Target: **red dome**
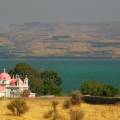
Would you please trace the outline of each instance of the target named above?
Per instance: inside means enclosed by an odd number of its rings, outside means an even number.
[[[16,79],[12,79],[10,84],[13,86],[16,86]]]
[[[5,73],[1,73],[0,76],[0,80],[11,80],[11,76],[7,73],[3,72]]]

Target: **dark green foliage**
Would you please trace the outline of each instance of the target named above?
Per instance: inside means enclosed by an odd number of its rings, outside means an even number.
[[[42,84],[40,89],[41,91],[41,95],[60,95],[61,91],[62,91],[61,87],[58,86],[54,84],[48,83],[50,84]]]
[[[16,65],[14,69],[13,69],[8,72],[12,75],[16,75],[16,74],[20,75],[21,79],[22,78],[26,77],[24,76],[27,75],[29,79],[29,83],[31,91],[37,93],[37,95],[60,95],[61,91],[62,91],[61,86],[62,82],[60,76],[56,72],[51,70],[47,70],[39,72],[39,71],[35,69],[31,66],[28,64],[22,63],[20,63]]]
[[[20,76],[24,78],[25,75],[28,75],[30,77],[28,78],[36,77],[34,78],[39,78],[40,77],[40,73],[31,66],[28,64],[22,63],[18,63],[15,67],[14,69],[9,71],[10,74],[13,75],[19,74]]]
[[[70,113],[70,120],[82,120],[84,115],[83,111],[79,110],[75,109],[77,110],[71,110]]]
[[[81,102],[81,96],[80,91],[73,91],[71,95],[71,103],[74,105],[82,103]]]
[[[103,87],[102,94],[100,95],[104,96],[108,96],[113,97],[119,93],[119,89],[116,88],[112,86],[108,85],[104,85]]]
[[[16,74],[20,75],[21,78],[23,78],[27,75],[29,79],[29,84],[32,91],[33,92],[35,92],[39,94],[40,92],[39,88],[41,84],[40,77],[40,72],[39,72],[31,66],[28,64],[23,63],[19,63],[15,66],[16,67],[8,72],[12,75],[16,75]]]
[[[54,95],[52,94],[56,95],[59,95],[60,94],[62,90],[60,86],[61,86],[62,82],[60,77],[59,76],[56,72],[50,70],[46,70],[46,71],[41,72],[41,79],[43,83],[42,87],[41,85],[41,90],[44,96],[45,95],[52,95],[50,94]]]
[[[54,83],[55,85],[60,86],[62,82],[60,76],[54,71],[50,70],[46,70],[42,72],[41,73],[41,79],[44,80],[44,84]]]
[[[88,81],[84,83],[83,83],[80,88],[80,89],[83,95],[84,94],[96,96],[112,97],[113,97],[119,93],[119,89],[107,84],[100,83],[95,81]]]
[[[19,116],[23,114],[28,111],[28,106],[27,106],[25,101],[21,99],[17,98],[17,99],[12,100],[7,106],[8,109],[15,115]]]

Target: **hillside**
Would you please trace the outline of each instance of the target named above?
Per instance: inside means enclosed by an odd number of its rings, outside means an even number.
[[[0,120],[50,120],[43,117],[45,113],[47,113],[50,109],[51,111],[51,103],[52,99],[27,99],[27,101],[26,101],[29,106],[29,111],[22,116],[20,117],[13,116],[10,111],[6,108],[6,106],[9,101],[10,100],[0,100],[1,105],[0,110]],[[84,114],[83,120],[119,120],[120,118],[120,105],[92,105],[84,103],[83,102],[81,106],[77,105],[70,109],[81,109]],[[57,98],[57,100],[60,104],[58,106],[58,110],[61,116],[65,118],[62,120],[70,120],[69,117],[69,110],[63,109],[62,105],[63,101],[63,98]]]
[[[15,57],[37,57],[56,56],[76,57],[89,58],[119,58],[120,56],[120,22],[106,23],[58,23],[52,24],[54,23],[50,23],[30,22],[32,23],[16,24],[8,25],[0,27],[0,53],[1,57],[10,57],[8,56]]]

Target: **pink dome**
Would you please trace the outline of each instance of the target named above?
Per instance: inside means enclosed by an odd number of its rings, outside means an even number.
[[[4,72],[5,73],[1,73],[0,76],[0,80],[11,80],[11,77],[8,73]]]
[[[16,79],[12,79],[10,84],[13,86],[16,86]]]

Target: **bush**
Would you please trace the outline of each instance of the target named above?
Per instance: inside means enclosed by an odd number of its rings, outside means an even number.
[[[22,99],[17,98],[17,99],[12,100],[7,106],[8,109],[15,115],[19,116],[23,114],[28,111],[28,106],[27,106],[25,101]]]
[[[52,107],[53,111],[52,120],[56,120],[60,117],[59,116],[57,109],[58,102],[54,100],[53,102],[52,100]]]
[[[119,89],[107,84],[100,83],[95,81],[86,81],[88,82],[83,83],[80,88],[80,89],[82,93],[83,94],[87,94],[95,96],[100,96],[109,97],[113,97],[118,94],[119,94]]]
[[[73,93],[72,91],[71,98],[71,103],[74,105],[82,103],[81,102],[81,95],[79,91],[74,91]]]
[[[70,120],[82,120],[84,115],[82,111],[80,110],[71,110],[70,113]]]
[[[117,96],[115,95],[119,94],[119,90],[116,88],[110,85],[104,85],[102,90],[101,91],[101,96],[105,96],[112,97]]]
[[[24,90],[21,95],[23,97],[29,97],[31,91],[29,90]]]
[[[69,109],[70,108],[72,104],[70,100],[65,100],[63,104],[63,108],[65,109]]]
[[[44,114],[44,118],[48,119],[49,118],[52,116],[53,111],[49,110],[51,111],[48,111],[48,112]]]
[[[57,120],[61,119],[61,117],[58,112],[57,108],[58,102],[54,100],[53,102],[52,100],[52,109],[49,111],[44,115],[44,118],[48,118],[46,119],[51,118],[53,120]]]

